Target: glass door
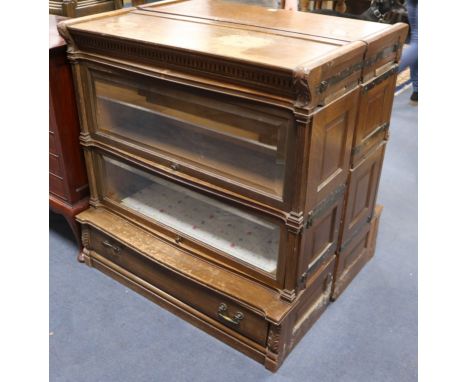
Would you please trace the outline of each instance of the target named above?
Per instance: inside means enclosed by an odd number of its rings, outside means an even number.
[[[279,254],[281,228],[278,224],[257,214],[248,212],[198,192],[189,189],[107,156],[102,155],[100,160],[101,173],[99,177],[104,199],[108,199],[126,209],[160,225],[171,228],[190,240],[200,243],[206,248],[217,253],[258,269],[275,277]]]
[[[108,135],[118,137],[130,145],[142,147],[158,156],[168,158],[191,168],[202,178],[207,176],[227,188],[233,185],[269,196],[283,201],[288,152],[287,148],[292,138],[293,117],[289,111],[250,102],[229,96],[158,80],[136,77],[128,78],[113,76],[92,70],[95,98],[96,130]]]

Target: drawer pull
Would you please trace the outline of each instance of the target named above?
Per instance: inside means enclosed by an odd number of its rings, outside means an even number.
[[[106,247],[110,249],[115,253],[113,254],[118,254],[120,252],[120,248],[110,243],[110,242],[106,240],[101,243]]]
[[[227,305],[225,303],[221,303],[219,306],[218,311],[218,317],[220,318],[227,323],[233,325],[237,326],[241,323],[240,322],[244,317],[243,313],[239,312],[236,312],[233,318],[230,317],[226,314],[228,309]]]
[[[180,169],[180,165],[176,163],[172,163],[170,166],[172,170],[177,171]]]
[[[182,240],[183,239],[179,236],[176,236],[175,239],[174,238],[176,244],[180,244]]]

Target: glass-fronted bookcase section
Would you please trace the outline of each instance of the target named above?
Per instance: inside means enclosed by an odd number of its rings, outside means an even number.
[[[293,112],[281,108],[189,86],[137,75],[107,73],[96,69],[89,69],[94,115],[94,135],[114,138],[133,152],[164,164],[169,163],[170,168],[239,194],[271,204],[286,203],[289,197],[287,187],[290,169],[294,168],[294,143],[295,135]]]
[[[138,218],[159,230],[168,230],[176,234],[176,242],[186,249],[221,261],[226,260],[238,268],[252,271],[272,280],[277,280],[280,275],[278,271],[281,249],[286,233],[280,220],[252,211],[247,211],[203,192],[197,191],[177,183],[113,156],[101,153],[94,153],[93,157],[97,167],[96,178],[101,200],[111,208]]]

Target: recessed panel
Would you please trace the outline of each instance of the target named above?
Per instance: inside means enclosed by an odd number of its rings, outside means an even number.
[[[346,127],[347,113],[340,116],[325,126],[324,142],[323,149],[324,154],[322,164],[320,179],[322,181],[326,180],[342,167],[345,148],[347,128]]]

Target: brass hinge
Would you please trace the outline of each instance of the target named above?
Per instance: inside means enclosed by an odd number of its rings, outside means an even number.
[[[306,223],[305,228],[308,228],[312,226],[315,220],[319,217],[335,203],[344,193],[346,189],[346,184],[343,184],[336,189],[328,195],[328,197],[318,204],[313,210],[309,212]]]

